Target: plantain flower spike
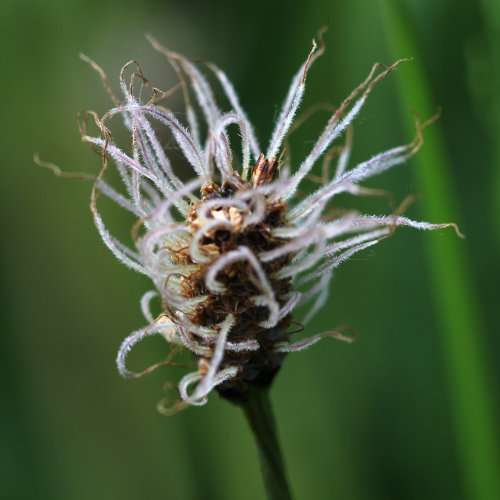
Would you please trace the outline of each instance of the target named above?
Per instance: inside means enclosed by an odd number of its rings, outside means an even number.
[[[304,326],[326,302],[333,269],[353,255],[378,243],[401,226],[432,230],[454,225],[413,221],[396,212],[389,215],[365,215],[352,210],[331,212],[331,201],[342,192],[357,196],[381,193],[362,186],[363,181],[404,162],[421,146],[423,125],[417,123],[417,136],[411,143],[384,151],[350,168],[350,124],[361,109],[374,85],[403,61],[388,67],[376,63],[366,78],[333,113],[303,161],[292,166],[283,154],[283,143],[291,129],[304,92],[308,70],[324,49],[314,42],[311,52],[294,76],[278,117],[265,154],[226,74],[212,63],[204,63],[226,102],[222,107],[216,102],[214,91],[199,67],[182,56],[163,47],[150,37],[153,46],[164,54],[177,74],[185,105],[182,120],[161,104],[170,95],[153,88],[153,98],[146,103],[134,95],[134,76],[147,83],[134,60],[123,67],[120,78],[123,101],[116,99],[101,68],[85,56],[81,56],[99,72],[116,106],[100,119],[92,112],[101,132],[98,137],[90,136],[82,126],[83,139],[101,152],[105,165],[94,185],[91,206],[96,225],[105,244],[122,263],[152,279],[155,289],[144,294],[140,305],[148,324],[124,339],[117,356],[118,371],[125,377],[140,377],[157,367],[171,363],[171,357],[137,374],[126,368],[126,355],[138,341],[157,333],[173,346],[172,354],[186,347],[195,359],[196,369],[182,378],[178,386],[180,406],[205,404],[212,389],[233,402],[243,402],[252,388],[269,386],[287,354],[303,350],[325,337],[353,340],[341,331],[326,331],[294,342],[291,314],[298,305],[309,304]],[[137,217],[134,249],[127,247],[109,233],[96,206],[98,191]],[[106,122],[120,114],[132,140],[129,149],[116,146]],[[321,158],[324,176],[311,194],[299,197],[297,190]],[[113,161],[124,185],[123,195],[102,179],[109,159]],[[175,173],[169,153],[173,150],[196,175],[194,180],[184,181]],[[138,69],[127,84],[124,72],[134,63]],[[230,145],[228,128],[235,127],[240,135]],[[161,305],[161,313],[155,318],[150,307],[153,300]],[[164,149],[165,131],[176,147]],[[344,134],[346,138],[342,147],[331,147]],[[329,167],[336,150],[337,154],[333,176]]]

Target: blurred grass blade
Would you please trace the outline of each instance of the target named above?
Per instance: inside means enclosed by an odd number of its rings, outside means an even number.
[[[463,474],[464,484],[468,498],[476,500],[500,499],[500,480],[497,441],[491,400],[488,390],[487,376],[488,370],[481,341],[484,330],[481,325],[481,313],[465,253],[466,243],[450,233],[426,238],[434,302],[436,307],[445,359],[458,448]],[[424,120],[435,114],[436,109],[423,68],[423,61],[412,26],[402,10],[401,1],[382,0],[381,4],[386,33],[394,59],[413,56],[415,60],[405,70],[405,77],[398,80],[401,105],[410,135],[414,133],[412,120],[408,118],[410,109],[416,109]],[[418,190],[426,196],[422,209],[424,218],[430,222],[443,221],[458,222],[459,212],[454,193],[452,174],[438,123],[426,129],[424,145],[414,159],[418,166],[414,169]]]

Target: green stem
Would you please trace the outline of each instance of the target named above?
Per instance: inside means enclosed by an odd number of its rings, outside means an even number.
[[[244,412],[246,418],[253,432],[259,453],[259,458],[263,479],[269,500],[291,500],[292,498],[286,477],[284,465],[279,443],[274,419],[270,402],[267,388],[253,388],[250,392],[247,400],[240,404]]]

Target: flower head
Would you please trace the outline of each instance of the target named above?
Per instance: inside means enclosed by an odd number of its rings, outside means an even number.
[[[269,386],[287,353],[303,350],[327,336],[352,340],[338,331],[328,331],[294,342],[290,330],[293,309],[300,304],[311,303],[304,325],[326,301],[332,271],[343,261],[389,236],[399,225],[431,230],[451,225],[413,221],[399,214],[376,216],[344,211],[328,217],[326,209],[334,197],[345,192],[356,196],[378,193],[362,186],[362,181],[405,161],[421,146],[423,126],[417,124],[417,137],[409,144],[385,151],[349,168],[350,142],[349,127],[376,83],[397,66],[374,65],[367,78],[346,99],[334,113],[302,162],[292,167],[283,155],[283,146],[303,96],[308,70],[324,48],[313,43],[313,49],[293,78],[265,154],[226,74],[211,63],[205,64],[218,82],[228,104],[218,106],[211,86],[197,65],[152,41],[153,45],[164,54],[178,75],[185,104],[185,123],[162,104],[170,94],[154,89],[151,101],[144,103],[134,94],[134,76],[146,81],[138,69],[127,84],[124,73],[133,61],[124,66],[120,76],[123,103],[114,96],[101,69],[89,61],[101,74],[116,106],[100,119],[93,115],[103,135],[91,137],[83,126],[83,139],[103,151],[104,167],[93,188],[92,207],[96,225],[106,245],[126,265],[152,279],[156,289],[146,293],[140,303],[148,325],[125,338],[116,360],[122,376],[137,377],[170,362],[171,358],[138,374],[129,371],[125,363],[128,351],[144,337],[158,333],[175,347],[186,347],[196,359],[197,369],[180,380],[179,391],[183,404],[202,405],[214,387],[224,398],[243,400],[252,386]],[[98,190],[139,218],[134,230],[136,249],[129,249],[107,231],[96,205]],[[158,135],[158,127],[166,129],[197,177],[187,182],[177,175]],[[324,173],[322,184],[313,193],[301,199],[296,195],[298,187],[322,157]],[[131,136],[130,152],[116,146],[108,126],[109,118],[120,114]],[[114,162],[123,181],[126,194],[119,193],[102,179],[108,158]],[[332,144],[345,133],[347,138],[339,153],[334,175],[328,176]],[[158,296],[162,312],[157,318],[151,313],[149,303]],[[239,133],[238,143],[230,144],[229,127],[236,127]]]

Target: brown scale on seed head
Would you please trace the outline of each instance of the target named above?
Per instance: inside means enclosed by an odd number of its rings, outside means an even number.
[[[232,225],[207,231],[200,242],[200,252],[211,258],[211,262],[198,264],[199,268],[187,277],[184,292],[185,299],[207,294],[208,299],[198,305],[190,318],[193,324],[215,329],[230,314],[235,315],[235,323],[230,332],[227,341],[236,343],[256,339],[261,347],[258,351],[226,351],[220,369],[230,366],[240,366],[240,372],[238,376],[218,386],[217,390],[226,399],[243,400],[251,386],[268,386],[282,364],[285,354],[272,352],[275,343],[288,340],[287,330],[291,321],[291,314],[287,315],[272,328],[265,328],[260,324],[268,319],[269,309],[265,306],[255,304],[250,298],[260,294],[257,277],[247,261],[237,261],[230,264],[217,274],[217,280],[226,287],[225,293],[213,293],[205,286],[205,276],[209,267],[218,257],[241,246],[246,246],[256,254],[275,249],[283,244],[283,240],[276,238],[272,235],[272,229],[286,225],[285,216],[287,204],[280,200],[272,202],[266,200],[266,214],[262,221],[256,224],[244,225],[245,215],[239,207],[227,205],[215,206],[207,213],[210,219],[230,221]],[[222,186],[212,183],[201,188],[203,198],[192,209],[188,215],[190,233],[194,234],[205,223],[198,218],[198,209],[206,200],[225,199],[235,194],[238,188],[227,180]],[[292,291],[290,279],[277,279],[273,277],[288,261],[288,256],[265,263],[261,263],[281,307],[286,303],[285,296]],[[277,170],[276,159],[265,160],[262,154],[253,170],[251,181],[253,186],[272,181]],[[188,248],[178,250],[175,258],[185,263],[192,263]]]
[[[275,176],[278,169],[278,164],[276,158],[265,159],[263,154],[261,154],[253,170],[252,177],[252,183],[254,188],[263,183],[268,183],[272,182]]]

